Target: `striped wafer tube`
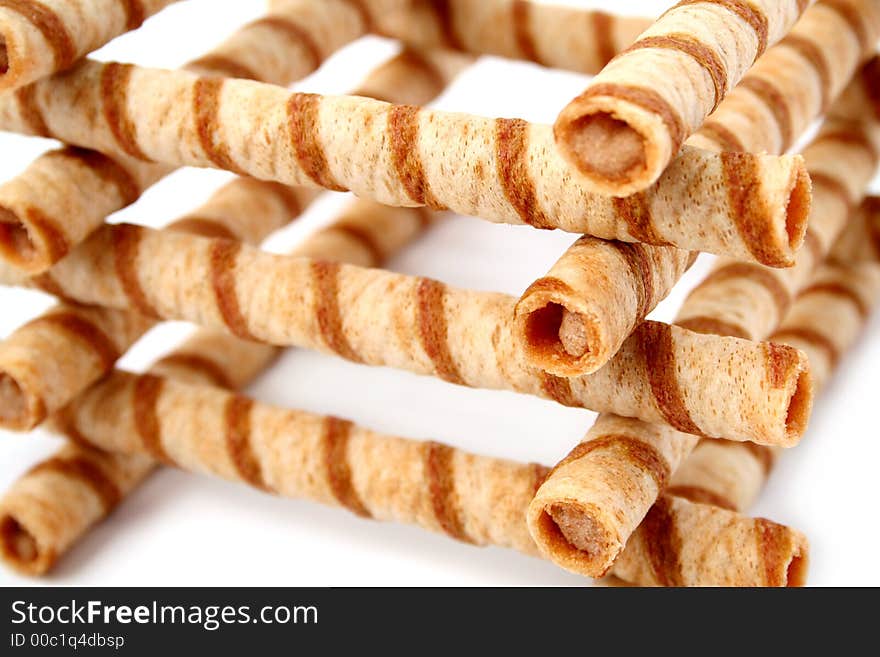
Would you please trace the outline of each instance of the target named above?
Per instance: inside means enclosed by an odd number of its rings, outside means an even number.
[[[808,0],[753,0],[745,1],[709,0],[684,0],[665,13],[628,48],[605,66],[585,91],[562,110],[554,127],[557,144],[566,160],[580,173],[585,186],[594,191],[623,197],[644,190],[656,181],[679,151],[685,139],[698,130],[707,117],[768,47],[783,38],[812,1]]]
[[[668,424],[697,433],[789,446],[798,442],[810,411],[811,387],[807,364],[797,351],[729,338],[706,336],[656,322],[642,323],[610,362],[593,374],[567,380],[528,367],[512,333],[514,296],[456,289],[430,279],[309,259],[275,255],[237,243],[121,224],[103,227],[48,272],[62,293],[81,302],[135,310],[154,317],[187,320],[239,336],[282,346],[302,346],[366,364],[394,367],[472,387],[513,390],[553,398],[560,402]],[[38,286],[43,281],[23,278],[15,271],[0,271],[0,282]]]
[[[0,257],[32,274],[43,272],[101,224],[108,215],[134,202],[146,189],[172,170],[166,165],[148,163],[124,153],[105,155],[79,148],[69,147],[42,155],[19,176],[0,186]],[[207,76],[234,76],[286,85],[311,73],[334,51],[365,33],[367,24],[355,5],[347,0],[328,0],[324,2],[297,0],[242,28],[205,56],[190,63],[186,69]],[[30,121],[32,134],[47,134],[33,99],[34,87],[24,87],[15,94],[25,120]]]
[[[0,426],[23,431],[32,428],[108,371],[117,358],[152,325],[153,321],[139,313],[122,313],[117,310],[98,308],[86,309],[63,303],[43,316],[21,328],[0,345]],[[291,188],[276,183],[243,178],[233,181],[216,192],[207,203],[170,226],[177,230],[207,237],[239,240],[256,244],[297,216],[315,198],[315,191],[307,188]],[[461,55],[442,53],[420,53],[406,50],[374,70],[359,89],[360,93],[379,93],[394,97],[398,95],[427,102],[472,60]],[[371,257],[365,264],[374,265],[388,243],[395,244],[412,230],[413,216],[427,222],[425,210],[377,210],[365,201],[354,214],[370,217],[383,214],[390,218],[381,220],[385,232],[378,236],[357,227],[364,221],[349,222],[353,227],[345,231],[345,223],[315,239],[333,242],[346,249],[345,242],[359,242],[359,249],[370,251]],[[63,294],[50,271],[35,277],[44,290]],[[390,225],[392,218],[401,222],[399,229]]]
[[[672,248],[615,246],[605,242],[585,238],[575,243],[549,272],[526,291],[517,307],[517,331],[532,364],[563,377],[587,372],[601,365],[619,346],[632,329],[671,290],[693,257]],[[711,150],[783,152],[839,94],[880,32],[880,4],[866,0],[819,3],[807,11],[789,35],[764,55],[688,143]],[[854,190],[856,197],[873,171],[856,143],[833,154],[821,140],[804,153],[817,176],[815,216],[824,216],[823,225],[839,226],[848,209],[840,203],[841,190]],[[830,108],[838,115],[849,105],[841,101]],[[852,171],[838,171],[837,161],[843,161]],[[861,76],[850,85],[856,91],[862,87]],[[705,328],[706,323],[696,317],[694,327]],[[810,262],[801,265],[808,273],[814,265]],[[807,244],[815,248],[815,233]],[[799,254],[798,263],[811,257]],[[847,129],[840,125],[829,133]],[[832,167],[832,178],[823,174]]]
[[[821,266],[807,286],[803,289],[783,322],[771,337],[772,341],[788,344],[803,350],[808,356],[815,375],[816,389],[820,390],[828,381],[840,359],[857,340],[870,313],[880,301],[880,265],[875,255],[862,259],[860,244],[850,251],[847,246],[856,242],[850,238],[861,233],[858,224],[849,227],[835,246],[841,260]],[[694,501],[708,503],[743,512],[752,505],[767,479],[778,455],[778,450],[722,440],[703,440],[672,477],[666,493],[682,496]],[[851,255],[843,260],[846,251]]]
[[[831,262],[837,264],[850,264],[854,262],[868,261],[880,262],[880,197],[874,196],[868,196],[863,202],[856,216],[848,225],[833,247],[828,257]]]
[[[602,11],[523,0],[453,0],[449,1],[423,0],[364,0],[363,4],[370,13],[376,30],[383,34],[421,48],[442,48],[529,61],[552,68],[596,74],[617,54],[635,40],[637,36],[651,25],[651,19],[613,15]],[[288,0],[274,0],[271,4],[277,7],[283,6]]]
[[[81,57],[99,48],[117,36],[138,28],[148,18],[177,0],[1,0],[0,5],[0,90],[14,89],[71,66]]]
[[[358,195],[388,205],[445,208],[495,221],[561,229],[606,238],[674,245],[774,264],[789,262],[802,241],[805,217],[786,212],[792,193],[804,194],[797,158],[739,154],[736,171],[730,171],[729,159],[697,149],[685,149],[655,186],[643,195],[623,201],[589,193],[572,178],[576,174],[559,156],[549,127],[508,119],[492,119],[384,103],[357,97],[332,97],[289,92],[276,86],[238,80],[205,79],[182,71],[162,71],[119,64],[85,61],[70,73],[39,82],[32,89],[33,104],[49,133],[66,141],[99,150],[172,163],[223,168],[285,183],[352,191]],[[13,96],[0,97],[0,128],[32,132],[21,105]],[[739,190],[754,185],[759,189],[777,182],[784,187],[762,192],[773,206],[743,213]]]
[[[91,447],[71,431],[62,412],[55,419],[75,441],[24,474],[0,500],[0,555],[9,565],[26,574],[37,575],[46,573],[71,546],[130,493],[156,465],[155,459],[136,455],[109,454]],[[356,201],[333,223],[310,236],[294,251],[298,254],[365,265],[377,265],[421,234],[432,221],[425,213],[410,209],[382,208],[366,201]],[[152,367],[151,374],[231,389],[241,388],[273,362],[278,352],[277,348],[209,330],[202,330]],[[141,389],[144,394],[152,394],[149,389]]]
[[[536,541],[553,561],[575,572],[597,575],[607,572],[635,527],[701,440],[691,432],[676,431],[625,418],[601,416],[583,441],[559,465],[538,492],[530,508],[529,523]],[[760,317],[766,310],[759,304],[740,301],[742,296],[749,298],[747,289],[734,293],[719,288],[713,295],[706,295],[721,309],[730,305],[743,308],[742,319],[749,319],[750,325],[739,319],[733,326],[755,326],[767,336],[775,330],[783,318],[777,314],[775,321]],[[722,458],[742,460],[745,455],[751,461],[731,478],[748,490],[755,490],[749,483],[772,463],[774,453],[764,446],[754,445],[745,450],[730,446]],[[706,317],[698,325],[694,321],[684,323],[718,335],[736,333],[719,319]],[[729,282],[742,281],[743,288],[757,277],[747,265],[731,265]],[[688,310],[701,298],[699,288],[685,302],[679,317],[695,317]],[[684,490],[708,487],[694,482],[691,474],[675,483]],[[821,246],[812,257],[813,270],[829,248],[817,240]],[[721,441],[705,442],[709,454],[727,449]],[[717,492],[716,503],[729,498],[738,488],[731,487]],[[841,328],[837,340],[851,340],[851,331]],[[798,286],[813,291],[809,273]],[[700,479],[716,478],[720,483],[732,481],[730,476],[719,475]],[[693,498],[706,503],[710,500],[695,493]],[[700,463],[706,458],[704,451],[694,463]],[[704,475],[697,464],[690,470]],[[830,229],[822,238],[834,238]],[[824,225],[818,220],[814,226],[818,230]],[[718,284],[729,284],[722,279]]]
[[[525,513],[530,497],[548,472],[543,466],[475,455],[435,442],[421,442],[375,433],[345,420],[278,408],[212,387],[189,385],[150,375],[141,377],[118,371],[83,395],[65,411],[61,428],[78,439],[106,451],[150,458],[194,472],[221,477],[285,497],[302,498],[346,509],[361,517],[413,524],[471,544],[509,547],[533,556],[538,552],[527,531]],[[627,550],[619,572],[631,582],[645,584],[772,586],[801,584],[805,574],[807,550],[805,538],[797,532],[761,519],[753,520],[725,510],[669,498],[638,531]],[[650,568],[662,546],[667,560],[677,559],[678,571],[657,582]],[[21,525],[12,536],[18,544],[34,542]]]

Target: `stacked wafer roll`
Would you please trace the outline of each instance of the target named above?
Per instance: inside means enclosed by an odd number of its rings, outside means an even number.
[[[148,18],[178,0],[4,0],[0,4],[0,90],[15,89],[43,77],[70,67],[81,57],[99,48],[115,37],[137,28]]]
[[[0,128],[33,133],[28,114],[36,110],[52,136],[102,151],[177,164],[216,167],[288,184],[347,190],[387,205],[447,208],[491,220],[587,233],[606,238],[669,244],[774,264],[791,260],[803,237],[805,214],[786,213],[791,197],[804,194],[799,158],[744,154],[751,182],[766,188],[767,207],[761,212],[743,214],[730,196],[717,193],[731,187],[720,155],[686,147],[654,187],[632,204],[589,193],[573,179],[574,172],[559,156],[549,127],[508,119],[492,119],[391,104],[357,97],[333,97],[289,92],[276,86],[243,81],[207,79],[182,71],[161,71],[118,64],[86,61],[67,74],[36,83],[32,90],[33,104],[25,108],[14,97],[0,96]],[[176,111],[167,113],[168,102]]]
[[[171,171],[171,167],[147,162],[125,153],[115,153],[111,156],[79,148],[68,147],[42,156],[20,175],[0,187],[0,257],[32,274],[44,271],[101,224],[106,216],[135,201],[143,191]],[[211,52],[189,64],[188,69],[203,75],[228,75],[286,85],[311,73],[334,51],[362,35],[367,29],[366,19],[352,3],[342,0],[315,3],[307,0],[292,0],[268,15],[243,27]],[[49,133],[33,97],[34,87],[25,87],[15,95],[23,119],[30,124],[30,133],[41,135]],[[116,110],[107,106],[106,111],[112,116]]]
[[[475,387],[513,390],[555,398],[564,404],[614,412],[709,435],[788,446],[796,443],[803,433],[812,398],[808,364],[798,351],[730,338],[703,335],[657,322],[646,322],[635,330],[612,360],[595,373],[569,380],[553,377],[525,365],[511,330],[515,298],[506,295],[457,289],[429,279],[308,259],[274,255],[233,242],[153,230],[126,224],[103,227],[49,271],[60,293],[77,301],[135,310],[149,316],[186,320],[227,331],[239,337],[284,346],[300,346],[327,352],[361,363],[395,367]],[[23,278],[16,271],[0,271],[0,282],[39,285],[41,280]]]
[[[637,323],[672,289],[696,254],[688,254],[672,248],[616,245],[584,237],[569,249],[547,275],[528,288],[517,307],[517,329],[531,363],[557,375],[570,376],[595,370],[611,356]],[[810,9],[790,34],[759,61],[719,107],[707,124],[687,142],[710,150],[783,152],[812,120],[828,109],[828,102],[838,96],[880,34],[880,6],[871,1],[853,0],[847,2],[818,4]],[[804,154],[814,181],[814,216],[826,226],[840,226],[848,209],[840,200],[857,199],[875,169],[859,140],[872,143],[863,126],[849,126],[837,121],[825,129],[825,139],[816,142]],[[749,165],[730,152],[721,155],[727,163],[728,180],[743,213],[760,211],[763,203],[744,177]],[[804,250],[795,260],[777,265],[793,265],[808,273],[813,267],[817,240],[834,241],[814,225]],[[858,95],[864,86],[861,75],[848,86],[845,96]],[[767,272],[765,277],[797,278],[803,274]],[[838,160],[851,170],[849,176],[839,176],[835,170]],[[843,113],[851,102],[842,100],[834,105],[835,113]],[[699,329],[708,326],[696,316],[692,325]],[[806,198],[792,195],[791,204],[806,203]],[[801,210],[793,205],[789,212],[795,217]],[[766,335],[766,331],[759,331],[739,336]],[[729,316],[741,312],[730,308]]]
[[[620,196],[642,191],[658,179],[690,134],[694,133],[768,47],[784,37],[811,2],[807,0],[759,0],[747,3],[695,2],[685,0],[666,12],[628,48],[603,68],[587,89],[561,112],[554,127],[557,143],[564,156],[577,169],[591,189]]]

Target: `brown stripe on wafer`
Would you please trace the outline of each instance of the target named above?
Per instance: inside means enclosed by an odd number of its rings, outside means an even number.
[[[127,89],[134,67],[129,64],[123,64],[112,62],[105,65],[101,74],[101,93],[104,117],[115,139],[124,152],[137,159],[151,161],[142,150],[137,141],[137,129],[136,124],[129,115],[127,105],[128,93]]]
[[[65,301],[71,301],[66,295],[61,285],[57,282],[49,271],[47,271],[31,277],[30,281],[36,288]]]
[[[291,42],[298,44],[307,54],[310,61],[309,65],[312,70],[317,69],[323,61],[321,50],[318,44],[307,30],[289,18],[277,15],[270,15],[251,23],[252,27],[264,27],[282,34]]]
[[[444,39],[445,45],[449,48],[457,50],[463,50],[464,48],[455,26],[453,9],[450,4],[450,0],[428,0],[431,6]]]
[[[259,186],[260,191],[268,191],[274,195],[285,207],[286,211],[291,218],[298,216],[303,210],[302,204],[294,188],[284,184],[274,181],[252,180],[252,184]]]
[[[636,105],[648,112],[659,116],[666,126],[673,148],[676,153],[680,149],[686,134],[686,128],[683,120],[674,107],[655,91],[644,87],[614,83],[600,83],[591,85],[578,99],[583,100],[597,96],[610,96]]]
[[[62,149],[48,152],[45,156],[53,158],[62,158],[77,161],[89,169],[106,183],[115,187],[124,204],[129,205],[135,202],[141,195],[141,187],[129,170],[112,158],[102,153],[93,150],[72,146],[68,146]]]
[[[671,507],[672,503],[668,497],[660,496],[651,508],[641,523],[641,528],[644,538],[644,546],[655,578],[661,586],[680,586],[683,580],[681,572],[682,565],[680,561],[681,540]]]
[[[771,387],[776,388],[781,388],[785,386],[787,375],[793,366],[798,360],[796,350],[787,345],[778,344],[770,342],[763,342],[767,364],[768,377]]]
[[[328,482],[334,497],[343,506],[356,515],[368,518],[373,517],[353,486],[351,467],[348,458],[348,445],[353,424],[349,421],[330,416],[324,419],[323,443],[324,463]]]
[[[544,464],[531,463],[530,467],[532,471],[532,490],[533,496],[550,475],[551,469],[543,465]]]
[[[133,411],[138,434],[145,449],[154,459],[167,464],[174,463],[162,444],[161,429],[157,406],[163,385],[163,379],[149,374],[143,374],[136,379],[133,392]]]
[[[37,136],[46,137],[52,137],[51,133],[36,97],[37,89],[36,85],[32,84],[20,88],[15,91],[15,96],[20,116],[26,124],[30,133]]]
[[[207,217],[199,216],[189,216],[174,222],[168,226],[169,229],[209,238],[229,240],[238,240],[239,238],[230,228],[218,220]]]
[[[540,56],[537,51],[532,31],[531,12],[532,3],[528,0],[514,0],[511,5],[511,14],[514,32],[514,37],[519,51],[525,59],[541,64],[542,62]]]
[[[778,341],[785,342],[789,339],[801,340],[825,352],[831,364],[834,365],[839,360],[840,354],[835,344],[827,337],[818,331],[807,327],[791,327],[781,329],[775,332],[769,339],[774,342]]]
[[[444,306],[444,301],[446,290],[445,285],[432,279],[423,278],[419,281],[417,289],[418,307],[417,306],[419,336],[423,349],[434,365],[436,374],[447,381],[460,384],[465,383],[451,355],[448,343],[447,324]]]
[[[61,311],[57,312],[51,312],[35,319],[28,325],[43,324],[54,326],[75,337],[88,347],[91,352],[95,354],[100,362],[102,371],[109,371],[121,355],[113,341],[106,332],[89,320],[71,311]]]
[[[824,281],[809,285],[800,292],[800,296],[819,293],[824,294],[828,294],[847,299],[855,306],[862,319],[867,319],[870,314],[870,308],[860,296],[851,288],[839,282]]]
[[[221,366],[209,358],[199,354],[182,352],[177,351],[164,357],[156,363],[156,367],[168,367],[185,369],[197,373],[219,387],[227,389],[231,389],[235,387]]]
[[[73,410],[69,405],[53,413],[53,423],[60,433],[66,437],[71,442],[79,446],[89,450],[104,451],[92,444],[78,429],[74,420]]]
[[[210,250],[210,278],[218,309],[225,324],[233,335],[246,340],[257,340],[249,330],[247,321],[241,312],[236,287],[236,280],[235,276],[236,260],[242,246],[241,242],[229,240],[218,239],[213,241]]]
[[[362,362],[361,358],[351,345],[344,332],[342,316],[339,304],[339,286],[338,277],[341,265],[337,262],[317,260],[310,264],[311,273],[314,290],[314,312],[322,338],[326,344],[333,352],[346,359],[356,362]]]
[[[855,6],[853,2],[846,0],[822,0],[823,5],[829,7],[838,13],[846,22],[857,38],[862,52],[867,52],[874,48],[875,44],[871,41],[873,32],[863,17],[863,11]]]
[[[712,80],[715,92],[713,111],[717,108],[726,93],[728,85],[728,78],[726,68],[724,63],[715,51],[690,35],[682,33],[672,34],[657,36],[652,36],[641,38],[626,49],[622,54],[645,48],[673,50],[680,52],[690,57],[704,69]]]
[[[211,71],[221,76],[226,77],[259,81],[264,82],[260,75],[252,69],[242,63],[223,55],[216,54],[201,57],[190,62],[189,67],[201,70]]]
[[[775,460],[775,457],[771,449],[767,446],[749,442],[736,443],[736,445],[750,452],[750,453],[761,466],[766,477],[772,471]]]
[[[785,549],[788,543],[788,534],[785,527],[763,518],[755,518],[757,533],[758,554],[764,568],[764,585],[768,587],[777,587],[786,585],[786,569],[778,569],[788,551]]]
[[[371,265],[375,266],[380,264],[384,259],[384,253],[379,243],[373,236],[370,231],[361,226],[351,222],[339,221],[327,228],[327,230],[345,235],[349,239],[356,243],[370,254]]]
[[[454,449],[449,446],[434,442],[426,442],[424,448],[424,464],[431,504],[436,518],[444,532],[451,537],[464,542],[474,542],[464,530],[463,523],[459,515],[455,497],[453,463]]]
[[[562,405],[571,407],[578,406],[578,401],[572,390],[570,380],[544,371],[540,372],[541,386],[544,395]]]
[[[616,17],[600,10],[594,10],[588,14],[591,25],[592,38],[595,46],[600,69],[607,65],[618,53],[613,38],[613,28]]]
[[[799,34],[790,34],[780,43],[791,48],[809,62],[818,76],[820,81],[821,105],[821,114],[825,112],[831,101],[832,76],[829,64],[823,50],[816,45],[811,39]]]
[[[696,316],[674,322],[676,325],[691,331],[699,333],[741,338],[742,339],[751,339],[751,336],[745,328],[734,323],[708,316]]]
[[[519,119],[497,119],[495,123],[495,144],[497,173],[505,196],[523,222],[536,228],[550,229],[553,223],[539,206],[534,184],[529,172],[528,157],[528,123]]]
[[[866,151],[875,164],[880,160],[880,152],[874,143],[862,129],[861,130],[856,122],[852,122],[851,130],[844,128],[826,131],[821,132],[816,141],[833,141],[861,148]]]
[[[761,100],[764,105],[769,109],[780,131],[782,143],[780,151],[787,150],[793,142],[794,136],[794,123],[786,97],[778,89],[771,81],[754,75],[744,77],[739,86],[750,91]]]
[[[36,207],[30,206],[24,207],[24,217],[10,208],[0,205],[0,240],[6,249],[17,254],[23,255],[34,250],[33,239],[34,233],[38,234],[43,244],[46,254],[51,262],[57,262],[69,251],[70,245],[58,222]],[[25,234],[24,239],[26,246],[22,243],[22,230]]]
[[[692,4],[704,4],[709,3],[721,6],[736,14],[745,22],[753,28],[758,39],[758,46],[755,61],[767,50],[769,35],[769,22],[767,17],[756,7],[747,0],[682,0],[672,9]],[[803,12],[809,0],[799,0],[798,5],[801,12]]]
[[[338,183],[330,170],[320,138],[319,127],[320,96],[313,94],[296,93],[291,95],[287,108],[290,136],[298,164],[308,176],[323,188],[335,191],[348,191]]]
[[[370,32],[375,32],[376,30],[375,22],[372,15],[370,8],[364,0],[342,0],[347,4],[353,8],[358,13],[365,31]]]
[[[226,404],[224,414],[226,431],[225,436],[226,448],[231,462],[242,480],[252,486],[265,491],[270,491],[271,487],[265,482],[259,461],[253,451],[251,443],[251,412],[255,401],[240,395],[232,395]]]
[[[146,10],[141,0],[119,0],[125,12],[126,18],[126,30],[130,31],[136,29],[142,25],[146,18]]]
[[[859,74],[863,83],[863,87],[874,109],[875,117],[880,121],[880,85],[875,82],[880,79],[880,57],[875,56],[868,60],[862,68]]]
[[[0,0],[0,7],[8,9],[19,14],[41,33],[52,52],[56,69],[66,69],[75,61],[77,53],[74,41],[58,14],[38,0]]]
[[[746,246],[758,262],[771,266],[788,266],[790,262],[780,261],[774,248],[768,244],[767,235],[770,222],[769,212],[763,195],[760,191],[762,183],[756,159],[750,154],[721,152],[722,174],[728,202],[738,232]],[[795,198],[790,201],[793,205],[801,200]]]
[[[101,468],[84,457],[69,456],[67,457],[52,457],[41,462],[29,470],[29,474],[49,472],[56,473],[67,478],[75,479],[89,488],[100,501],[105,515],[117,506],[122,497],[122,492],[112,479],[107,476]]]
[[[115,270],[118,279],[124,293],[135,309],[142,314],[151,317],[159,317],[158,313],[148,299],[146,293],[140,283],[137,266],[140,242],[143,234],[139,227],[128,224],[121,224],[114,229],[112,234]]]
[[[424,171],[423,164],[418,148],[419,134],[419,120],[420,108],[408,105],[397,105],[392,107],[388,115],[387,134],[395,174],[404,187],[408,196],[416,203],[439,211],[447,208],[438,201],[432,193]]]
[[[684,401],[676,374],[676,365],[673,340],[670,326],[659,322],[645,322],[636,329],[640,347],[643,355],[645,370],[657,408],[669,424],[680,431],[696,435],[702,435],[702,431],[692,419]]]
[[[721,122],[710,118],[704,123],[700,129],[700,134],[714,141],[722,151],[735,152],[745,152],[748,150],[736,134]]]
[[[667,494],[683,498],[695,503],[706,504],[737,512],[737,507],[732,501],[717,493],[701,486],[681,485],[673,485],[663,491]]]
[[[612,201],[616,215],[626,223],[630,235],[638,241],[657,245],[669,244],[657,231],[654,224],[649,203],[646,194],[639,192],[626,197],[614,197]]]
[[[418,51],[411,48],[405,48],[394,58],[398,65],[416,69],[420,72],[420,77],[429,81],[432,96],[439,95],[446,88],[447,84],[444,74],[431,61]],[[360,94],[369,96],[373,94]]]
[[[846,207],[853,208],[855,205],[855,201],[848,187],[841,181],[837,178],[824,172],[811,171],[810,174],[811,183],[813,187],[822,186],[825,190],[838,198]]]
[[[245,174],[231,156],[228,145],[218,140],[220,129],[219,115],[222,90],[225,82],[225,78],[201,78],[195,83],[193,95],[193,109],[199,143],[206,156],[220,168],[241,175]]]
[[[577,446],[552,470],[551,475],[567,464],[580,459],[598,449],[617,449],[623,453],[626,460],[631,463],[635,464],[638,469],[649,473],[659,490],[665,487],[671,475],[670,465],[660,452],[652,446],[633,436],[622,434],[606,434],[589,441],[581,443]]]
[[[610,242],[610,244],[626,262],[638,299],[637,317],[640,322],[653,307],[655,294],[652,263],[651,258],[647,250],[642,244],[636,243]]]
[[[813,228],[808,228],[804,236],[803,249],[810,254],[813,263],[817,264],[823,261],[825,252],[821,239]]]

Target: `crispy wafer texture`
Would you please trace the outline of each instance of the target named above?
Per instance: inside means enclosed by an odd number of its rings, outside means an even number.
[[[106,155],[81,148],[67,147],[41,156],[19,176],[0,186],[0,257],[33,275],[44,271],[101,224],[107,216],[137,200],[141,193],[172,170],[170,166],[146,162],[124,153]],[[310,74],[334,51],[365,33],[366,23],[356,7],[346,0],[330,0],[318,3],[298,0],[289,2],[261,19],[244,26],[208,54],[190,63],[186,68],[204,76],[230,76],[286,84]],[[23,87],[14,94],[24,120],[30,125],[32,134],[47,135],[48,130],[35,103],[34,87]],[[129,125],[112,98],[104,110],[123,125]],[[118,75],[107,81],[107,92],[112,96],[113,86],[124,82],[124,75]],[[443,67],[432,79],[443,79]],[[454,57],[437,57],[443,61],[454,61]],[[117,128],[116,133],[124,138],[124,131]]]
[[[364,0],[360,3],[368,10],[377,32],[421,48],[442,48],[530,61],[548,67],[595,74],[651,24],[650,19],[610,14],[602,11],[517,0],[493,0],[478,2],[463,0],[436,2],[432,0]],[[282,6],[289,0],[273,0],[274,7]]]
[[[811,2],[801,0],[699,1],[684,0],[665,13],[628,48],[609,63],[595,78],[585,92],[572,101],[560,114],[554,127],[557,143],[563,155],[581,175],[584,183],[591,190],[618,196],[626,196],[646,189],[657,180],[678,152],[687,137],[695,132],[764,51],[787,33]]]
[[[810,376],[800,353],[735,339],[704,336],[656,322],[642,323],[608,364],[593,374],[567,380],[528,367],[512,334],[513,296],[456,289],[433,280],[304,258],[274,255],[227,240],[205,238],[121,224],[103,227],[50,270],[64,294],[80,301],[120,308],[148,308],[164,319],[183,319],[281,346],[303,346],[367,364],[389,366],[435,376],[454,383],[484,388],[509,389],[552,398],[567,405],[587,407],[669,424],[691,432],[787,445],[797,442],[810,409]],[[34,284],[12,272],[0,272],[0,282]]]
[[[70,67],[81,57],[105,44],[117,36],[137,28],[148,18],[177,0],[1,0],[0,5],[0,90],[11,90]]]
[[[414,524],[470,544],[510,547],[534,556],[538,552],[527,531],[524,512],[533,493],[547,473],[547,467],[470,454],[435,441],[421,442],[379,434],[345,420],[277,408],[209,387],[188,385],[169,380],[151,379],[148,386],[157,390],[146,410],[137,398],[145,378],[117,372],[85,393],[67,412],[68,430],[99,448],[141,456],[154,454],[158,447],[171,463],[184,469],[235,481],[286,497],[302,498],[346,509],[360,517]],[[620,574],[636,584],[774,586],[800,584],[804,576],[807,544],[799,533],[764,520],[752,520],[721,509],[671,499],[663,517],[641,529],[626,552]],[[658,548],[668,560],[678,560],[678,570],[655,562]],[[146,433],[138,419],[146,413],[158,420]],[[655,544],[652,539],[675,535],[676,540]],[[668,579],[658,581],[652,578],[659,569]]]
[[[86,61],[69,74],[32,86],[30,109],[36,108],[50,134],[99,150],[179,164],[221,167],[288,184],[344,189],[387,205],[447,208],[493,221],[556,228],[608,238],[675,245],[774,264],[790,261],[805,231],[804,217],[786,212],[793,194],[804,194],[803,185],[790,186],[801,164],[797,156],[740,155],[737,184],[763,186],[770,205],[758,212],[735,203],[728,167],[721,155],[686,148],[652,189],[625,202],[589,193],[572,178],[576,174],[559,156],[549,127],[508,119],[491,119],[389,104],[357,97],[331,97],[289,92],[276,86],[237,80],[209,81],[187,73],[137,68],[121,64]],[[22,105],[13,97],[0,98],[0,127],[32,133]],[[176,111],[165,112],[170,102]]]

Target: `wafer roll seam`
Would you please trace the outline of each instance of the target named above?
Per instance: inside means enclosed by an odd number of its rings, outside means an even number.
[[[414,524],[471,544],[508,546],[534,556],[536,551],[526,529],[524,513],[529,498],[548,471],[542,466],[473,455],[433,441],[422,442],[378,434],[341,419],[276,408],[213,388],[189,385],[165,379],[117,372],[94,387],[68,409],[66,428],[99,448],[134,454],[153,454],[158,448],[174,465],[190,471],[217,476],[287,497],[303,498],[348,510],[362,517]],[[728,511],[670,499],[661,518],[639,530],[620,569],[632,581],[645,584],[796,585],[803,582],[808,545],[801,534],[767,521],[746,519]],[[677,570],[666,562],[663,581],[655,581],[651,568],[662,545],[668,560],[677,559]],[[138,390],[147,387],[156,390],[146,406],[139,400]],[[677,541],[654,542],[658,538],[674,536]],[[706,527],[717,528],[718,533],[705,531]],[[144,424],[145,415],[155,419]]]
[[[805,230],[805,215],[788,211],[809,189],[797,156],[731,155],[726,157],[688,148],[675,160],[654,188],[625,201],[590,194],[573,179],[573,171],[559,158],[549,127],[508,119],[492,119],[383,103],[362,98],[292,93],[274,86],[239,80],[208,80],[183,72],[162,71],[86,61],[69,74],[38,83],[33,89],[33,103],[51,134],[98,150],[181,164],[224,168],[289,184],[346,190],[387,205],[447,208],[493,221],[562,229],[611,239],[673,245],[785,266],[799,247]],[[0,127],[29,132],[21,108],[14,98],[0,96]],[[768,204],[763,212],[743,211],[737,185],[754,185]],[[75,95],[79,103],[74,112],[70,101]]]
[[[147,19],[177,0],[50,0],[1,0],[0,5],[0,91],[18,88],[45,76],[69,68],[81,57],[99,48],[117,36],[138,28]]]
[[[563,109],[554,125],[554,134],[562,155],[577,170],[584,185],[590,190],[623,197],[644,190],[657,180],[678,152],[687,137],[695,132],[765,50],[783,37],[812,2],[799,0],[739,2],[693,2],[685,0],[667,11],[628,48],[608,64],[594,79],[587,90]]]

